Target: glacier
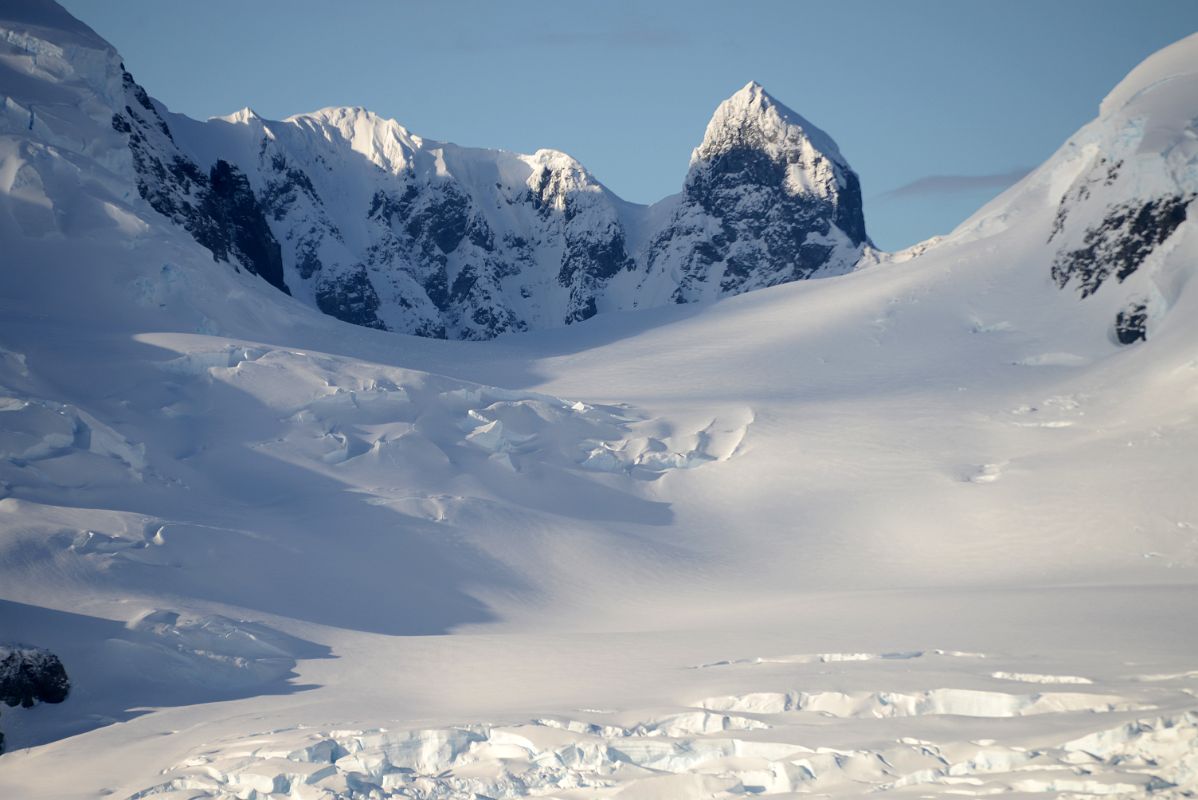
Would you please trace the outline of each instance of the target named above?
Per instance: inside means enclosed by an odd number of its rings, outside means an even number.
[[[1151,55],[1044,164],[948,234],[894,254],[873,249],[854,208],[860,184],[829,137],[751,83],[716,111],[681,194],[647,210],[621,203],[563,153],[523,156],[434,144],[359,109],[330,109],[278,122],[246,112],[204,123],[183,119],[138,89],[112,46],[47,0],[20,0],[0,12],[0,645],[43,647],[61,660],[72,686],[63,703],[3,709],[0,796],[19,798],[654,798],[835,796],[1188,797],[1198,790],[1198,500],[1198,452],[1194,197],[1198,189],[1198,36]],[[495,242],[524,235],[528,262],[486,261],[482,222]],[[423,287],[442,281],[472,287],[439,306]]]

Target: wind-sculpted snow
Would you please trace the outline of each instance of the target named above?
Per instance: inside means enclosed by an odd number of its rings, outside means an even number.
[[[144,446],[127,440],[124,436],[83,410],[69,404],[32,396],[0,384],[0,487],[31,484],[66,489],[83,482],[116,485],[144,480],[147,465]]]
[[[695,432],[663,431],[655,421],[626,406],[594,405],[543,395],[470,384],[420,372],[349,362],[318,354],[249,346],[231,346],[215,351],[191,351],[162,365],[165,371],[193,375],[210,375],[244,391],[285,415],[289,431],[283,436],[254,446],[278,458],[319,462],[347,475],[367,476],[384,464],[411,475],[413,481],[428,482],[433,475],[451,476],[449,466],[484,459],[490,465],[518,473],[538,464],[561,468],[652,477],[667,471],[726,460],[735,452],[751,423],[751,413],[718,418]]]
[[[1024,695],[972,690],[938,689],[914,693],[890,692],[821,692],[753,693],[748,695],[706,698],[697,704],[703,708],[718,711],[732,711],[746,713],[779,713],[789,711],[813,711],[833,717],[848,718],[864,717],[873,718],[943,715],[998,718],[1073,711],[1103,712],[1136,710],[1138,706],[1121,703],[1119,697],[1079,693],[1052,692]]]
[[[879,660],[888,661],[906,661],[924,658],[930,656],[944,656],[952,658],[985,658],[985,654],[938,650],[928,652],[916,650],[881,653],[847,652],[836,652],[747,658],[714,662],[696,665],[695,669],[754,666],[777,664],[830,664],[867,662]]]

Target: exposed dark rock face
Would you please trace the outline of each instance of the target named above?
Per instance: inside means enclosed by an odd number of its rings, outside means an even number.
[[[1125,309],[1117,313],[1115,324],[1115,334],[1119,343],[1125,345],[1133,344],[1138,341],[1145,341],[1147,337],[1147,322],[1148,318],[1147,305],[1141,302],[1134,302]]]
[[[1143,151],[1144,139],[1148,131],[1141,118],[1097,123],[1064,150],[1068,162],[1084,156],[1089,159],[1060,198],[1047,243],[1053,247],[1049,276],[1059,289],[1074,288],[1083,300],[1100,292],[1118,310],[1108,333],[1121,346],[1147,341],[1150,319],[1167,312],[1174,293],[1167,265],[1172,258],[1167,243],[1177,240],[1196,195],[1185,188],[1191,183],[1179,174],[1168,152],[1157,156]],[[1045,176],[1058,178],[1063,169],[1043,170]]]
[[[70,689],[70,684],[64,668],[58,657],[48,651],[38,648],[18,647],[14,648],[0,647],[0,701],[11,707],[19,705],[28,709],[38,702],[59,703],[66,699]]]
[[[284,281],[281,250],[268,224],[262,207],[242,171],[220,159],[206,172],[179,149],[169,128],[142,88],[125,71],[124,86],[131,103],[112,117],[112,128],[127,136],[138,178],[137,186],[140,194],[153,208],[189,232],[196,241],[213,253],[214,260],[232,262],[261,277],[280,290],[290,293]]]
[[[847,172],[843,198],[837,202],[800,193],[792,194],[784,189],[788,164],[751,147],[738,147],[717,156],[686,185],[685,198],[719,221],[722,233],[695,248],[695,257],[706,265],[716,259],[727,262],[720,285],[721,293],[735,293],[767,264],[775,268],[769,283],[778,283],[807,278],[827,263],[834,246],[821,243],[834,224],[845,224],[842,229],[854,246],[862,244],[865,238],[859,185],[855,175]],[[823,157],[816,156],[816,168]]]
[[[271,180],[267,182],[262,194],[262,206],[274,220],[281,221],[287,212],[297,201],[301,195],[317,205],[323,204],[309,177],[302,170],[292,167],[284,157],[276,154],[271,157],[270,162],[272,173]]]
[[[570,289],[569,301],[563,322],[570,323],[585,320],[597,314],[597,299],[607,282],[622,270],[632,270],[636,265],[627,254],[623,232],[618,225],[612,225],[609,229],[597,232],[589,232],[582,236],[568,232],[558,277],[559,284]]]
[[[263,211],[250,187],[246,176],[223,160],[218,160],[209,173],[209,191],[204,195],[201,207],[202,219],[209,224],[198,226],[206,235],[196,237],[198,241],[212,251],[216,260],[228,261],[232,257],[275,287],[288,292],[283,276],[283,267],[280,248],[268,226]]]
[[[364,269],[347,275],[325,279],[318,283],[316,289],[316,302],[321,311],[344,321],[367,327],[386,330],[385,326],[378,318],[379,298]]]
[[[412,240],[425,243],[425,249],[447,255],[453,253],[464,238],[471,223],[471,202],[460,189],[451,183],[446,183],[423,194],[419,201],[413,202],[416,192],[408,193],[401,202],[397,216],[403,219],[404,230]]]
[[[56,704],[64,701],[70,692],[70,683],[63,665],[57,656],[41,648],[0,646],[0,701],[10,707],[21,706],[28,709],[39,702]],[[0,732],[0,754],[4,748],[4,737]]]
[[[442,322],[438,325],[418,327],[410,332],[443,337],[476,339],[489,338],[505,331],[522,329],[516,317],[506,305],[499,280],[509,271],[503,261],[503,254],[494,250],[494,236],[486,219],[480,212],[475,201],[462,186],[445,178],[425,182],[409,181],[400,197],[374,197],[370,216],[385,227],[384,236],[389,243],[387,259],[376,259],[375,263],[384,271],[404,265],[421,290],[419,301],[431,306]]]
[[[381,276],[399,273],[394,290],[379,289],[380,295],[389,295],[383,302],[412,315],[400,330],[423,335],[482,340],[506,332],[578,321],[596,313],[596,300],[613,274],[636,266],[627,252],[623,230],[608,198],[578,164],[560,154],[547,153],[532,157],[498,156],[509,160],[526,159],[515,169],[532,172],[522,184],[489,183],[480,187],[442,175],[400,174],[400,191],[377,190],[371,197],[367,211],[374,242],[367,255],[371,278],[377,285]],[[497,231],[488,209],[499,210],[498,222],[509,229]],[[547,299],[554,286],[566,291],[563,298]]]
[[[323,203],[308,174],[301,169],[292,165],[283,154],[268,152],[267,141],[263,139],[259,159],[269,165],[269,169],[263,171],[264,185],[261,194],[261,205],[268,218],[283,233],[282,238],[291,244],[293,265],[301,280],[311,280],[324,266],[320,256],[321,245],[326,240],[344,243],[344,238],[336,225],[323,214],[309,215],[308,224],[300,226],[287,225],[288,217],[298,209],[323,209]]]
[[[1146,201],[1125,203],[1110,207],[1101,223],[1085,230],[1081,248],[1062,250],[1054,259],[1051,270],[1052,279],[1062,288],[1075,281],[1083,298],[1090,296],[1113,274],[1120,283],[1136,271],[1157,246],[1166,241],[1186,219],[1187,207],[1193,196],[1171,195]]]

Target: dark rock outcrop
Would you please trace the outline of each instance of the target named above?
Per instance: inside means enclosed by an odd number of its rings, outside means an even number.
[[[1085,230],[1081,247],[1058,252],[1050,270],[1053,279],[1062,289],[1072,282],[1077,284],[1083,298],[1091,296],[1112,274],[1120,283],[1135,272],[1156,247],[1166,241],[1186,219],[1188,205],[1194,196],[1170,195],[1163,197],[1111,206],[1101,223]],[[1058,214],[1058,222],[1065,218]]]
[[[1121,344],[1128,345],[1147,340],[1147,326],[1148,316],[1147,305],[1142,302],[1134,302],[1126,308],[1117,313],[1114,329],[1117,341]]]
[[[316,301],[319,309],[325,313],[350,323],[372,328],[386,330],[385,325],[378,318],[379,299],[364,269],[352,273],[323,280],[316,285]]]
[[[144,91],[128,73],[124,71],[124,87],[129,103],[112,117],[112,129],[127,136],[137,176],[138,193],[156,210],[190,233],[197,242],[212,252],[214,260],[234,263],[288,294],[280,248],[269,226],[262,206],[242,172],[224,160],[219,160],[206,172],[179,149],[169,127]]]
[[[27,709],[40,702],[55,704],[63,702],[69,694],[70,683],[64,667],[58,657],[43,649],[20,646],[16,647],[0,646],[0,701],[10,707],[21,706]],[[0,732],[0,754],[4,748],[4,737]]]

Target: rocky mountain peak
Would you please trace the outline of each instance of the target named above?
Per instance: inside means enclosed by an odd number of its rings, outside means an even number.
[[[691,167],[731,151],[745,148],[763,151],[773,158],[784,158],[793,153],[818,154],[840,168],[847,168],[848,164],[831,137],[802,116],[779,102],[756,81],[750,81],[715,109],[702,142],[691,155]]]
[[[837,274],[853,269],[867,241],[859,181],[828,134],[770,96],[760,84],[752,81],[719,105],[707,126],[703,140],[694,151],[681,199],[669,224],[653,238],[648,255],[649,277],[642,285],[666,289],[672,302],[691,302],[817,276]]]

